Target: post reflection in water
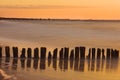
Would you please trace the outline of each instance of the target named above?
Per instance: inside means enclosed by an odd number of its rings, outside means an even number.
[[[6,57],[5,61],[6,65],[5,63],[6,69],[9,69],[9,66],[10,58],[7,59]],[[1,65],[2,60],[1,58],[0,63]]]
[[[46,60],[44,59],[40,59],[40,70],[45,70],[46,68]]]
[[[18,70],[16,69],[27,70],[25,69],[34,70],[32,69],[37,70],[47,70],[45,69],[50,68],[51,71],[52,69],[56,71],[58,70],[66,72],[64,71],[67,71],[72,70],[80,72],[85,72],[85,71],[89,72],[89,71],[93,72],[106,71],[106,72],[111,71],[117,71],[119,67],[118,68],[119,64],[119,59],[83,59],[77,60],[69,59],[71,60],[61,59],[57,60],[59,59],[13,59],[7,58],[3,60],[2,58],[0,61],[0,68],[3,68],[2,65],[3,66],[2,61],[3,62],[4,60],[6,64],[4,66],[7,66],[5,67],[4,68],[6,69],[10,69],[10,67],[11,67],[12,70]],[[13,66],[9,66],[10,64]]]
[[[31,68],[31,59],[27,59],[27,68]]]
[[[33,67],[34,69],[38,69],[38,59],[33,59]]]
[[[56,70],[57,70],[57,59],[53,59],[53,69]]]
[[[17,70],[18,63],[18,59],[13,59],[12,64],[12,68],[13,70]],[[9,58],[9,60],[10,60],[10,59]]]

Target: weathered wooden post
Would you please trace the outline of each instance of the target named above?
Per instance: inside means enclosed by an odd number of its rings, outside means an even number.
[[[97,50],[97,59],[100,59],[101,57],[101,49],[99,47]]]
[[[95,55],[96,49],[94,48],[92,48],[92,59],[95,59]]]
[[[2,47],[0,47],[0,58],[2,58]]]
[[[46,59],[46,51],[47,51],[46,47],[41,47],[41,59]]]
[[[70,60],[74,60],[74,50],[71,50],[70,55]]]
[[[87,48],[83,47],[80,47],[80,59],[85,59],[85,49]]]
[[[10,47],[8,46],[5,47],[6,58],[10,58]]]
[[[53,59],[57,59],[58,48],[56,48],[55,50],[54,48],[53,55]]]
[[[18,58],[18,47],[14,47],[12,48],[13,50],[13,58]]]
[[[49,50],[48,55],[48,60],[51,60],[52,58],[51,52]]]
[[[74,57],[74,49],[72,49],[70,53],[70,68],[73,69]]]
[[[115,49],[114,52],[114,57],[115,59],[119,58],[119,50]]]
[[[102,59],[105,59],[105,53],[104,55],[105,50],[103,48],[102,51]]]
[[[48,67],[50,67],[51,63],[52,56],[50,50],[48,53]]]
[[[79,52],[79,47],[75,47],[75,60],[79,60],[79,56],[80,50]]]
[[[26,50],[25,48],[22,48],[22,49],[21,53],[22,51],[20,58],[26,58],[25,54]]]
[[[66,48],[65,46],[64,51],[64,59],[68,60],[69,52],[69,48]]]
[[[107,59],[110,59],[111,51],[108,47],[107,49],[107,57],[106,55]]]
[[[32,49],[30,48],[28,48],[27,53],[27,58],[32,58]]]
[[[63,59],[63,49],[62,47],[59,53],[59,59]]]
[[[115,50],[115,55],[116,53],[115,58],[119,58],[119,50]]]
[[[39,57],[39,50],[40,49],[36,48],[34,50],[34,59],[38,59]]]
[[[89,48],[89,53],[88,51],[87,59],[90,59],[91,57],[91,48]]]
[[[115,58],[115,52],[112,48],[111,51],[111,55],[110,53],[111,59]]]

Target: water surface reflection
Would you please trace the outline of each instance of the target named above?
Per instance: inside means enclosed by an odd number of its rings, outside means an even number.
[[[51,60],[53,59],[44,60],[46,59],[11,59],[7,58],[9,59],[0,59],[0,68],[3,69],[8,70],[6,69],[17,70],[24,70],[28,69],[33,70],[47,70],[47,68],[50,68],[52,71],[52,69],[56,71],[58,70],[63,71],[69,71],[69,70],[81,72],[88,71],[94,72],[103,71],[117,71],[119,67],[119,59],[89,59],[73,60],[67,60],[59,59],[61,60],[55,59]]]
[[[108,73],[115,72],[119,73],[120,69],[120,66],[119,59],[83,59],[77,60],[69,59],[71,60],[57,59],[15,59],[5,58],[7,59],[3,58],[5,59],[0,59],[0,72],[1,70],[0,75],[0,80],[5,80],[3,75],[7,75],[5,76],[11,78],[7,80],[15,80],[12,78],[15,78],[17,80],[17,75],[19,75],[19,77],[25,78],[23,77],[25,73],[30,75],[31,74],[32,74],[31,79],[32,80],[32,76],[38,75],[36,78],[38,77],[38,79],[40,74],[44,74],[44,75],[48,74],[51,75],[48,73],[52,73],[56,74],[56,72],[60,74],[62,71],[62,74],[67,73],[69,76],[72,73],[74,73],[76,74],[77,71],[77,75],[87,74],[87,73],[91,74],[92,72],[92,74],[97,72],[97,73],[101,72],[99,73],[106,73],[106,74]],[[60,77],[59,74],[58,76]],[[109,78],[108,76],[107,78]],[[25,80],[24,78],[23,80]],[[41,72],[42,70],[42,73]]]

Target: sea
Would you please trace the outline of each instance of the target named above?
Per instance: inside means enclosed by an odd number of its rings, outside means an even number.
[[[23,48],[29,48],[29,47],[33,49],[37,47],[45,47],[47,48],[47,52],[50,51],[52,52],[55,48],[58,48],[59,50],[64,47],[68,47],[70,49],[75,49],[73,48],[82,46],[86,47],[86,51],[85,55],[88,55],[88,49],[91,48],[98,48],[105,49],[110,48],[119,50],[120,48],[120,21],[108,20],[0,20],[0,47],[3,47],[3,51],[2,52],[5,57],[5,52],[4,47],[6,46],[11,46],[9,47],[17,46],[20,50]],[[36,59],[16,59],[12,58],[8,59],[4,57],[0,60],[0,80],[119,80],[120,78],[120,63],[119,59],[112,59],[114,60],[108,59],[110,60],[104,59],[96,59],[70,60],[58,60],[60,59],[55,60],[51,60],[45,59],[46,60]],[[21,50],[20,52],[19,50],[19,56],[20,54]],[[11,54],[12,56],[12,51]]]

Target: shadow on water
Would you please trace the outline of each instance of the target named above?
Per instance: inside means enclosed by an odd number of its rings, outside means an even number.
[[[110,71],[117,71],[118,69],[119,63],[119,59],[83,59],[77,60],[69,59],[71,60],[58,59],[60,60],[56,59],[13,59],[8,58],[4,59],[0,59],[0,69],[5,69],[5,70],[9,69],[14,70],[20,69],[21,70],[28,70],[26,69],[33,70],[47,70],[47,68],[51,68],[49,69],[57,71],[58,70],[65,72],[66,71],[67,71],[71,70],[79,72],[91,71],[92,72],[107,71],[107,72]]]

